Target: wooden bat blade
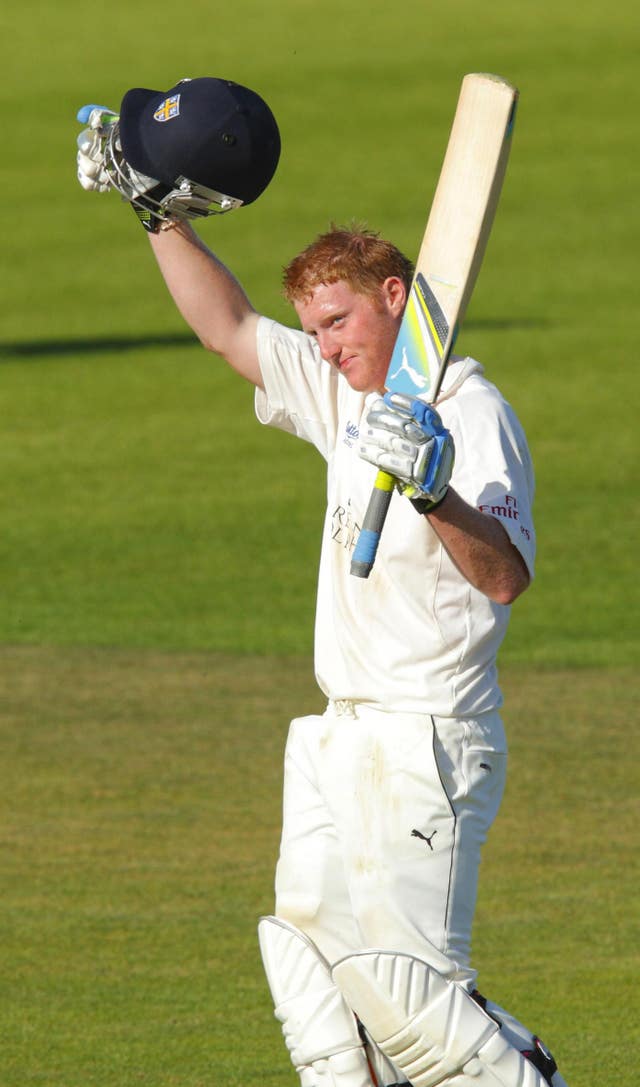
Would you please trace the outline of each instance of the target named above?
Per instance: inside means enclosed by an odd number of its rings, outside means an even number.
[[[517,89],[499,77],[483,74],[469,74],[463,81],[449,141],[416,265],[416,273],[423,273],[455,335],[462,321],[477,278],[493,223],[502,187],[511,146],[518,95]]]
[[[416,272],[386,377],[386,388],[433,402],[437,395],[476,281],[496,211],[508,159],[519,91],[499,76],[472,73],[463,80],[449,141],[416,265]],[[351,562],[351,574],[366,579],[372,568],[393,489],[393,476],[379,472]]]

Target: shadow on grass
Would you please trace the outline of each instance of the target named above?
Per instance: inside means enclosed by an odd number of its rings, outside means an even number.
[[[122,350],[130,350],[159,349],[178,346],[187,347],[200,346],[200,342],[191,332],[137,335],[119,335],[96,337],[6,342],[0,343],[0,358],[39,358],[65,356],[80,354],[99,354]]]
[[[190,332],[177,333],[105,336],[41,340],[0,342],[0,359],[21,358],[32,359],[83,354],[99,354],[122,350],[137,350],[200,346],[200,341]],[[547,326],[547,322],[535,319],[491,318],[479,318],[465,323],[465,331],[499,331],[541,329]]]

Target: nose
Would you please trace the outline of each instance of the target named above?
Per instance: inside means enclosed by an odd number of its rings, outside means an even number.
[[[326,361],[333,362],[337,361],[340,355],[341,347],[336,340],[335,334],[328,330],[319,330],[317,334],[317,342],[322,356]]]

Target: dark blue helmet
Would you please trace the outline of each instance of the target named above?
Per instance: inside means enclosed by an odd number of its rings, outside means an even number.
[[[128,164],[141,173],[172,188],[179,179],[185,179],[247,204],[255,200],[265,189],[274,175],[280,155],[280,136],[276,121],[269,107],[257,93],[235,82],[217,78],[203,77],[190,80],[182,80],[166,92],[134,87],[126,93],[121,103],[119,128],[122,151]]]

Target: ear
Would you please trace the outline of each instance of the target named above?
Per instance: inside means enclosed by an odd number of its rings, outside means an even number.
[[[389,276],[383,283],[381,288],[383,300],[389,311],[395,317],[400,317],[404,310],[407,299],[407,290],[403,280],[399,277],[393,276]]]

